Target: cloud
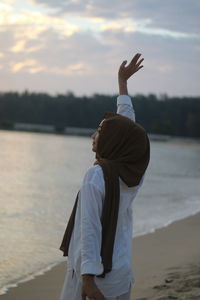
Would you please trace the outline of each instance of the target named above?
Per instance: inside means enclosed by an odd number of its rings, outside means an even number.
[[[42,72],[47,74],[51,73],[55,75],[70,75],[74,73],[79,74],[83,74],[83,71],[85,74],[86,69],[86,65],[85,67],[84,63],[72,64],[67,66],[63,66],[62,68],[54,66],[46,66],[39,62],[33,59],[28,59],[30,60],[24,60],[20,62],[14,63],[16,62],[10,62],[10,71],[14,73],[22,71],[22,72],[27,73],[33,74],[36,73],[40,73]]]
[[[38,90],[45,89],[52,93],[57,91],[64,92],[68,90],[72,90],[79,94],[90,94],[96,92],[102,92],[113,93],[117,92],[117,72],[119,64],[125,59],[130,60],[133,53],[137,52],[141,52],[145,58],[144,65],[144,69],[136,75],[134,79],[130,81],[129,86],[130,93],[147,93],[152,92],[174,94],[187,94],[192,92],[189,87],[192,83],[193,89],[193,93],[197,93],[199,88],[196,79],[199,71],[197,65],[199,53],[197,41],[193,43],[188,43],[183,39],[181,41],[176,40],[172,43],[170,38],[125,31],[123,28],[108,28],[102,32],[100,37],[91,32],[79,32],[67,37],[64,39],[60,37],[54,29],[48,29],[39,33],[36,40],[16,43],[13,36],[13,42],[20,51],[13,51],[12,46],[6,56],[7,62],[4,56],[4,72],[10,71],[9,79],[12,83],[14,74],[15,74],[15,84],[22,90],[26,88]],[[40,45],[41,41],[43,42],[43,47],[39,47],[34,51],[25,51],[31,48],[30,42]],[[188,72],[192,68],[192,73]],[[190,57],[187,53],[191,53]]]
[[[175,31],[179,31],[187,33],[194,33],[199,34],[199,22],[200,24],[199,18],[200,2],[195,0],[188,1],[186,0],[175,0],[177,1],[172,0],[164,1],[154,0],[148,1],[150,0],[143,0],[141,1],[138,0],[134,1],[136,10],[135,16],[140,18],[142,16],[145,18],[151,18],[153,27],[162,28]]]
[[[24,69],[28,69],[29,71],[32,70],[28,68],[37,67],[37,62],[34,60],[29,59],[31,60],[29,60],[25,60],[24,62],[24,60],[20,62],[17,63],[13,62],[15,63],[10,62],[10,67],[11,71],[15,73],[16,72],[20,71]]]
[[[16,2],[18,0],[4,0],[4,3],[12,4]]]
[[[50,16],[41,12],[37,10],[33,10],[27,9],[22,8],[19,12],[15,12],[14,8],[10,5],[3,3],[0,6],[1,12],[0,23],[1,27],[1,31],[7,31],[9,27],[16,26],[13,30],[17,36],[21,36],[23,31],[23,35],[27,38],[36,38],[38,34],[42,31],[46,30],[48,28],[52,28],[60,33],[58,34],[65,36],[69,36],[76,32],[80,30],[79,26],[74,24],[69,23],[67,20],[54,16]]]
[[[35,3],[45,5],[54,9],[53,13],[60,16],[67,15],[80,15],[83,17],[99,17],[108,20],[120,19],[122,21],[125,19],[130,19],[137,21],[144,20],[148,20],[151,22],[150,27],[171,31],[186,33],[194,33],[199,34],[199,30],[200,20],[199,16],[200,6],[200,2],[195,0],[170,0],[166,1],[154,0],[128,0],[124,1],[118,0],[113,1],[101,0],[94,0],[78,1],[70,0],[66,1],[60,0],[34,0]]]
[[[24,52],[29,53],[37,51],[42,48],[44,47],[44,45],[43,43],[39,43],[35,41],[19,40],[17,40],[15,45],[9,49],[11,50],[10,51],[15,53],[20,52]]]
[[[0,32],[0,38],[4,47],[2,50],[0,57],[3,63],[5,71],[17,72],[38,73],[40,72],[65,75],[86,73],[91,74],[97,70],[93,68],[98,57],[100,62],[100,57],[107,51],[108,46],[101,43],[91,32],[83,33],[76,33],[63,37],[63,34],[59,35],[57,31],[53,28],[47,28],[46,30],[38,31],[36,36],[29,38],[26,31],[22,31],[16,35],[10,27],[7,31]]]
[[[53,93],[57,91],[62,92],[72,90],[79,94],[90,94],[96,92],[117,93],[117,75],[118,67],[124,58],[130,60],[132,55],[137,52],[141,52],[145,58],[144,67],[129,83],[129,89],[131,93],[147,93],[152,92],[174,94],[199,94],[199,69],[197,64],[199,60],[200,48],[198,33],[194,30],[197,19],[185,30],[187,22],[196,14],[191,8],[187,16],[185,0],[183,0],[183,7],[182,22],[177,15],[180,24],[176,24],[175,15],[178,11],[179,0],[173,2],[169,0],[161,3],[157,0],[125,1],[108,2],[104,1],[89,1],[47,1],[38,0],[33,10],[27,8],[15,9],[8,1],[1,3],[0,34],[1,43],[0,62],[0,73],[3,79],[0,83],[0,89],[11,89],[23,90],[27,88],[31,90],[41,90]],[[48,8],[45,12],[44,5]]]

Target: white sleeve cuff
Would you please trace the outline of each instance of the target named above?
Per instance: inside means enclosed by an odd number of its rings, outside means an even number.
[[[124,104],[125,104],[133,106],[132,105],[131,99],[129,95],[119,95],[117,98],[117,105]]]
[[[87,262],[82,262],[81,267],[81,275],[86,274],[91,274],[98,275],[102,274],[104,269],[103,270],[103,265],[104,264],[93,261],[85,261]]]

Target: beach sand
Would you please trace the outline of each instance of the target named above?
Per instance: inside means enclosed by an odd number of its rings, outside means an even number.
[[[133,252],[134,272],[136,279],[135,285],[132,291],[132,299],[137,300],[165,300],[169,299],[190,300],[200,300],[200,213],[195,215],[174,223],[164,228],[156,230],[156,232],[138,237],[133,240]],[[1,296],[1,300],[58,300],[63,283],[66,271],[66,261],[54,267],[43,275],[38,276],[34,279],[24,283],[19,284],[17,288],[12,288],[5,294]]]

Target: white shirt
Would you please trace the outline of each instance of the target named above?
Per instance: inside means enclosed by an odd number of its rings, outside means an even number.
[[[101,250],[101,219],[102,207],[105,195],[105,185],[102,168],[98,165],[94,165],[88,169],[84,177],[80,191],[76,213],[74,229],[72,235],[69,248],[68,259],[68,269],[74,269],[77,275],[88,274],[100,275],[103,271],[103,267],[100,254]],[[105,278],[99,278],[95,277],[95,282],[105,297],[116,297],[129,291],[130,284],[134,283],[132,268],[132,230],[133,226],[132,209],[132,202],[136,195],[143,181],[143,178],[137,187],[127,187],[120,178],[120,201],[118,219],[113,252],[112,271],[106,274]],[[135,121],[135,115],[130,97],[126,95],[122,95],[117,97],[117,113],[125,116]]]

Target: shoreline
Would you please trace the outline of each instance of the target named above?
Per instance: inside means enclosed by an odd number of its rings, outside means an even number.
[[[64,261],[57,261],[59,262],[54,262],[50,264],[44,268],[29,274],[24,278],[22,279],[20,279],[16,282],[10,283],[6,285],[0,289],[0,296],[5,295],[10,289],[15,288],[16,288],[23,283],[33,280],[39,276],[44,275],[48,272],[52,270],[52,269],[60,264],[64,263],[68,263]],[[155,233],[158,230],[165,228],[169,226],[175,222],[181,221],[190,217],[194,216],[199,213],[200,215],[200,211],[195,211],[197,212],[194,212],[190,215],[181,217],[180,219],[172,220],[160,227],[155,228],[148,232],[144,232],[134,236],[133,239],[145,236],[151,234]]]
[[[146,299],[189,299],[189,293],[199,293],[198,297],[200,298],[200,242],[199,238],[200,218],[200,212],[195,215],[176,221],[165,227],[155,230],[155,232],[133,238],[133,251],[134,273],[136,278],[136,282],[132,292],[132,299],[138,300],[142,297]],[[27,299],[31,300],[35,299],[52,300],[58,299],[62,286],[66,272],[66,260],[57,264],[52,267],[50,265],[50,270],[38,275],[32,279],[17,284],[17,287],[11,288],[4,294],[1,295],[2,300],[11,300],[18,299],[23,300]],[[177,286],[182,286],[190,277],[194,277],[195,269],[199,275],[195,280],[191,280],[190,285],[194,282],[199,282],[199,287],[189,287],[187,282],[187,287],[181,289],[182,291],[177,292]],[[156,298],[159,297],[167,297],[171,295],[172,298]],[[186,293],[188,298],[184,298]]]
[[[21,123],[15,123],[14,127],[12,128],[6,128],[0,127],[0,131],[20,132],[48,134],[50,134],[68,136],[89,137],[97,130],[94,128],[88,128],[70,127],[56,128],[56,126],[52,125],[35,124]],[[186,145],[193,144],[200,144],[200,137],[181,136],[162,134],[152,133],[148,133],[148,135],[151,141],[158,142],[171,142],[175,144],[185,143]]]

